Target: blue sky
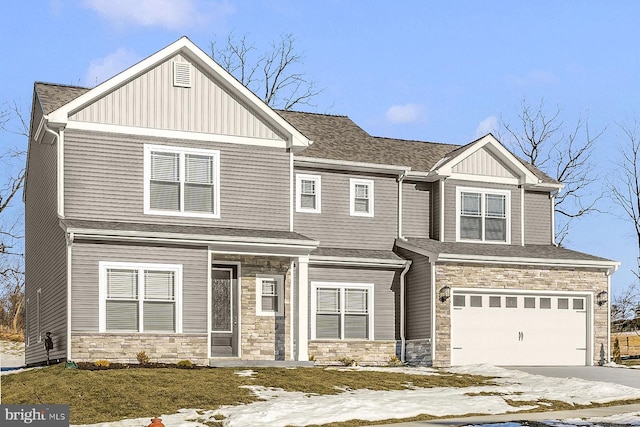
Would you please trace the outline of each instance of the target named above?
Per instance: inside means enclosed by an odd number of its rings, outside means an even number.
[[[296,51],[305,55],[305,71],[324,91],[309,111],[347,115],[372,135],[464,144],[495,127],[500,117],[514,124],[524,99],[535,105],[542,99],[551,110],[558,106],[569,130],[580,117],[588,119],[592,131],[607,130],[599,140],[596,155],[598,178],[610,177],[618,147],[624,141],[615,124],[640,113],[635,101],[640,98],[640,54],[636,46],[640,36],[640,1],[474,1],[415,1],[185,0],[43,0],[37,1],[3,0],[0,18],[0,48],[5,66],[0,74],[0,104],[17,102],[28,112],[34,81],[93,86],[185,35],[208,53],[211,40],[225,38],[228,33],[245,34],[263,51],[283,33],[292,33],[296,39]],[[612,281],[614,294],[630,282],[637,255],[632,223],[620,219],[621,212],[607,200],[603,200],[600,213],[573,225],[567,247],[624,262]]]

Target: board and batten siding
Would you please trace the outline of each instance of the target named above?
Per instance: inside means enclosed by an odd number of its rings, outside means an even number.
[[[404,181],[402,185],[403,197],[403,206],[402,210],[403,216],[403,222],[402,235],[409,237],[429,238],[430,222],[431,190],[431,183],[417,182],[408,182]]]
[[[432,311],[431,299],[432,301],[431,278],[431,264],[428,258],[410,251],[400,248],[396,248],[396,252],[405,259],[410,259],[412,262],[411,266],[405,277],[406,325],[406,339],[410,340],[425,339],[431,338]]]
[[[65,141],[65,217],[72,218],[111,221],[121,221],[278,230],[289,230],[290,201],[289,194],[289,155],[284,149],[235,144],[122,136],[97,132],[67,131]],[[220,150],[220,218],[216,219],[182,216],[144,215],[144,144],[150,144],[192,148]]]
[[[356,283],[374,284],[374,340],[396,340],[399,333],[399,282],[400,270],[369,269],[359,268],[340,268],[314,265],[309,267],[309,282]],[[309,298],[313,297],[310,292]],[[315,315],[310,312],[310,316]]]
[[[453,180],[447,180],[445,183],[445,198],[444,215],[445,221],[444,234],[444,241],[449,242],[456,242],[456,218],[457,214],[456,209],[456,191],[457,187],[475,188],[482,189],[510,190],[510,203],[511,207],[510,214],[510,222],[511,244],[521,245],[521,193],[517,186],[512,185],[489,183],[481,183],[469,181]]]
[[[46,361],[46,354],[43,343],[38,340],[43,338],[46,332],[51,332],[54,346],[50,353],[50,359],[66,358],[67,320],[67,291],[66,246],[65,235],[59,224],[57,213],[57,186],[56,182],[57,170],[57,142],[53,142],[47,134],[48,141],[44,142],[30,140],[28,167],[28,178],[25,204],[25,297],[28,302],[26,339],[25,362],[31,364]],[[34,114],[32,126],[39,123],[43,113],[34,101]],[[37,310],[37,290],[41,288],[40,303],[40,338],[37,334],[38,325]]]
[[[474,152],[470,155],[462,160],[452,168],[453,172],[456,173],[478,175],[505,178],[512,178],[517,177],[517,174],[508,167],[488,150],[483,148]]]
[[[321,175],[321,213],[294,212],[294,231],[320,242],[321,247],[369,249],[392,249],[397,233],[397,184],[395,178],[345,173],[341,172],[305,170],[297,169],[295,173],[300,174]],[[374,180],[374,217],[350,216],[350,178]]]
[[[94,243],[75,241],[72,248],[72,332],[98,332],[99,324],[99,261],[112,262],[172,264],[179,264],[183,266],[182,289],[183,333],[206,333],[208,329],[207,319],[208,271],[208,251],[207,247],[199,248],[148,246]]]
[[[525,244],[541,244],[546,245],[552,243],[552,214],[551,199],[549,193],[539,192],[525,192],[525,207],[524,211],[525,227]]]
[[[100,99],[75,113],[70,118],[77,121],[149,128],[241,136],[277,140],[285,139],[257,116],[253,110],[223,87],[219,77],[207,73],[180,53],[104,96]],[[177,87],[173,85],[173,61],[191,63],[192,75],[191,87]]]

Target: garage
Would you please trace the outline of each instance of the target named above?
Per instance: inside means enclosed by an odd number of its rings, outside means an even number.
[[[588,311],[589,295],[572,293],[509,293],[502,290],[454,290],[451,296],[451,365],[479,364],[484,363],[503,366],[524,365],[588,365]]]

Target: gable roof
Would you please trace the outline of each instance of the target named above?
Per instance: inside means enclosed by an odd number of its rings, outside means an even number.
[[[91,90],[90,88],[41,82],[36,82],[34,85],[34,90],[41,104],[44,114],[49,114],[78,97]]]

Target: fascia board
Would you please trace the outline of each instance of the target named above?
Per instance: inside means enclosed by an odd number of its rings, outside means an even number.
[[[322,256],[317,256],[311,255],[309,258],[309,264],[323,265],[346,266],[378,267],[401,268],[405,266],[408,260],[393,260],[374,258],[350,257]]]
[[[349,170],[365,172],[384,173],[396,175],[412,170],[410,166],[402,166],[378,164],[362,162],[358,162],[343,160],[339,160],[320,158],[298,156],[294,156],[294,166],[303,167],[309,167],[333,170]]]
[[[396,239],[395,244],[396,246],[424,256],[428,258],[432,263],[438,259],[438,254],[416,246],[411,244],[406,241],[402,239]]]
[[[523,257],[505,257],[474,255],[452,254],[440,253],[437,259],[438,262],[476,262],[492,264],[526,265],[541,266],[570,267],[586,267],[607,269],[612,272],[616,271],[621,263],[614,261],[595,260],[563,259],[535,258]]]
[[[289,145],[305,147],[310,145],[310,141],[294,127],[280,116],[263,101],[231,75],[185,36],[113,77],[49,114],[50,121],[58,123],[66,123],[71,115],[107,93],[116,89],[179,52],[185,53],[201,65],[213,71],[225,86],[246,99],[255,106],[258,113],[289,136]]]

